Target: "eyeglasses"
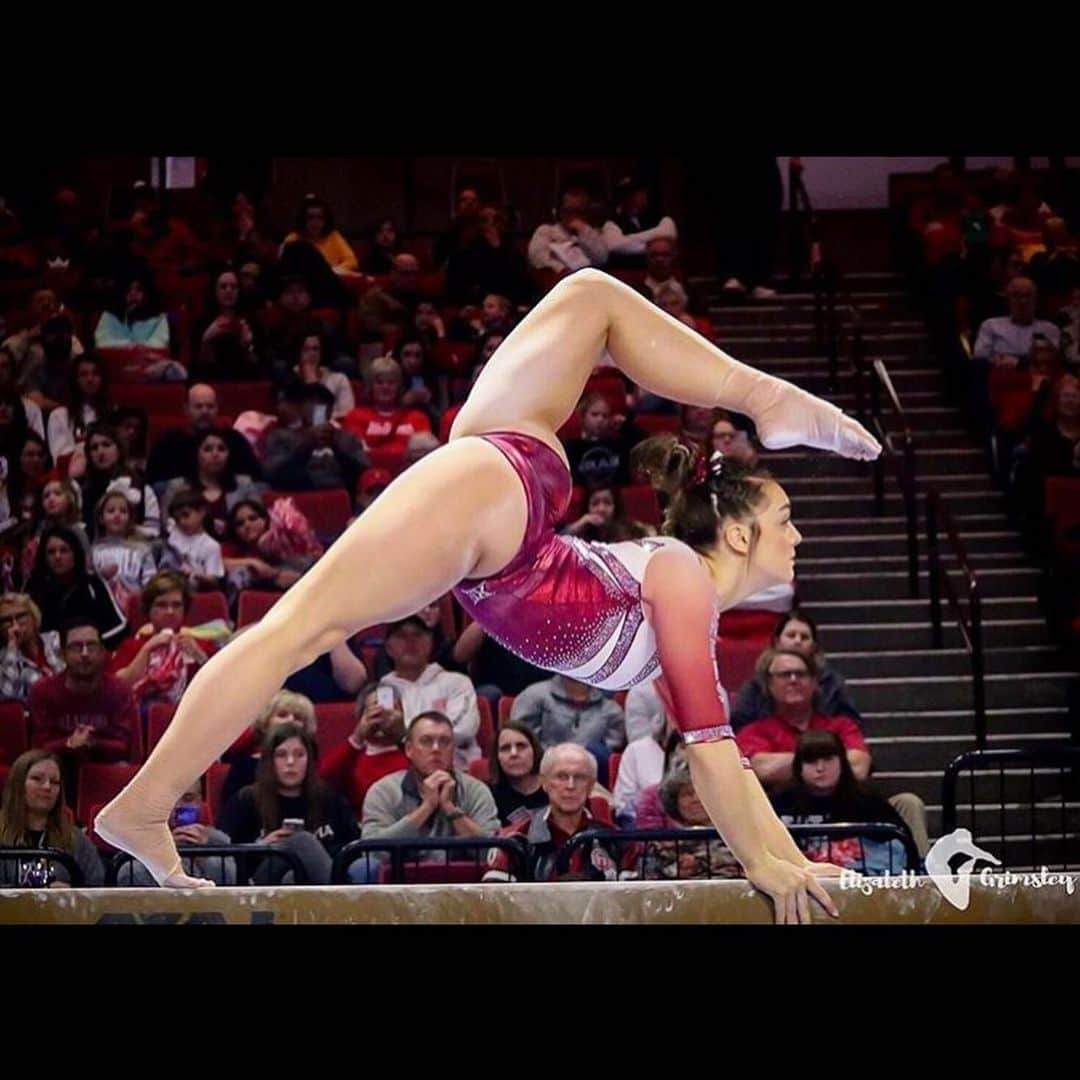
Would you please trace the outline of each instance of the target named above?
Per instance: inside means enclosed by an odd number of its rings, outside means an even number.
[[[15,621],[24,622],[30,620],[31,616],[29,612],[23,611],[21,612],[11,613],[4,615],[0,615],[0,627],[6,627],[12,625]]]
[[[415,740],[417,745],[424,749],[443,749],[448,748],[453,745],[453,738],[450,736],[421,736]]]
[[[552,774],[551,779],[560,784],[568,786],[572,786],[580,783],[581,785],[591,784],[592,778],[590,774],[559,771]]]
[[[808,671],[785,670],[776,672],[770,671],[768,673],[771,678],[793,680],[807,680],[811,677]]]

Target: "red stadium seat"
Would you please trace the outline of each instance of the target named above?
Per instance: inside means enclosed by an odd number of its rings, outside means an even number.
[[[716,645],[717,660],[722,684],[732,698],[742,689],[743,685],[753,677],[756,663],[761,653],[768,643],[752,639],[746,640],[718,638]]]
[[[488,783],[490,779],[490,762],[488,758],[484,757],[480,757],[469,762],[468,768],[470,775],[484,783]]]
[[[184,620],[184,626],[196,626],[219,618],[229,622],[229,613],[228,602],[223,592],[216,591],[194,592],[191,598],[191,604]]]
[[[448,442],[453,422],[460,411],[463,403],[458,403],[450,407],[443,415],[440,421],[438,435],[440,442],[444,444]]]
[[[164,702],[154,702],[149,707],[147,719],[147,735],[146,742],[148,755],[153,750],[171,722],[176,710],[175,704]]]
[[[239,593],[237,617],[237,629],[259,621],[283,594],[264,590],[245,590]]]
[[[635,417],[635,422],[640,429],[650,435],[666,433],[677,433],[680,429],[680,417],[676,414],[662,414],[638,413]]]
[[[10,765],[24,752],[30,748],[28,719],[23,705],[16,701],[0,702],[0,762]]]
[[[325,757],[327,753],[345,741],[355,728],[357,721],[356,706],[355,702],[333,702],[316,704],[315,711],[317,724],[316,737],[320,758]]]
[[[608,771],[608,789],[614,791],[621,759],[623,755],[622,752],[614,752],[609,756]]]
[[[219,820],[223,802],[223,793],[225,781],[229,772],[230,766],[220,762],[214,762],[209,768],[204,777],[204,793],[206,802],[209,806],[212,824]]]
[[[6,764],[0,764],[0,792],[2,792],[3,788],[6,784],[8,776],[10,772],[10,766]]]
[[[621,493],[625,515],[631,519],[643,522],[659,528],[662,519],[659,504],[655,490],[649,485],[632,485],[622,488]]]
[[[614,822],[610,802],[602,796],[593,795],[588,798],[588,808],[590,813],[599,827],[614,828]]]
[[[272,383],[268,380],[245,382],[223,382],[214,384],[220,411],[236,416],[248,409],[272,414],[274,407]]]
[[[498,719],[500,729],[506,725],[510,720],[512,708],[515,700],[515,696],[508,696],[504,695],[500,697],[498,704]]]
[[[388,471],[395,477],[405,468],[404,454],[396,451],[375,448],[365,451],[371,467],[384,469]]]
[[[437,343],[432,352],[432,359],[435,365],[441,370],[451,374],[464,374],[470,371],[475,362],[477,354],[476,346],[472,343],[442,340]]]
[[[1017,431],[1023,426],[1030,416],[1035,397],[1032,382],[1032,377],[1030,371],[997,367],[990,370],[988,378],[988,392],[995,415],[995,422],[998,429],[1004,431]]]
[[[317,536],[324,541],[332,541],[344,531],[353,513],[352,502],[347,492],[342,488],[290,493],[273,491],[265,493],[263,500],[268,508],[280,498],[287,497],[291,498],[300,512],[307,518]]]
[[[610,374],[598,373],[589,377],[583,392],[583,396],[594,393],[602,394],[610,407],[612,414],[625,414],[627,410],[627,392],[625,380],[619,374]]]
[[[761,610],[736,608],[722,613],[719,622],[719,635],[725,639],[750,639],[768,642],[780,616],[777,612]]]
[[[1062,477],[1046,477],[1044,483],[1044,503],[1046,515],[1051,518],[1055,547],[1062,552],[1071,551],[1077,543],[1066,536],[1080,526],[1080,478]]]
[[[86,825],[90,823],[90,812],[95,805],[103,806],[112,800],[126,785],[138,771],[138,765],[128,764],[84,762],[79,768],[78,777],[78,791],[76,817],[80,824]]]
[[[491,758],[495,752],[496,732],[494,721],[491,711],[490,703],[487,698],[481,695],[477,695],[477,701],[480,718],[480,723],[477,735],[477,740],[484,758]]]
[[[110,395],[115,405],[137,407],[144,409],[148,414],[173,415],[183,415],[187,392],[185,385],[181,383],[119,383],[114,387],[110,387]]]

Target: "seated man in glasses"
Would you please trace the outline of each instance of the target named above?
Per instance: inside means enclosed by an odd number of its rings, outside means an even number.
[[[835,732],[840,738],[856,779],[864,780],[870,772],[871,756],[858,724],[847,715],[824,716],[814,707],[817,687],[817,665],[814,657],[789,649],[774,648],[766,651],[761,660],[761,669],[765,677],[769,696],[775,706],[774,715],[749,723],[736,734],[737,743],[765,788],[778,788],[792,780],[792,765],[800,735],[809,730],[825,730]]]

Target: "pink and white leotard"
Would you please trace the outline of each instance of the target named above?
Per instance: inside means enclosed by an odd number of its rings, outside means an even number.
[[[543,442],[521,433],[503,432],[481,435],[504,454],[522,481],[528,505],[526,532],[519,552],[499,574],[487,578],[463,580],[453,591],[464,609],[499,643],[528,662],[604,690],[623,690],[661,675],[661,653],[665,656],[663,673],[675,704],[675,720],[687,743],[732,738],[727,694],[720,683],[714,648],[718,610],[714,597],[702,620],[686,619],[690,641],[673,640],[683,632],[679,625],[666,630],[666,648],[658,648],[657,634],[645,616],[640,589],[650,560],[657,551],[682,542],[666,536],[611,544],[594,543],[555,533],[572,494],[572,480],[560,456]]]

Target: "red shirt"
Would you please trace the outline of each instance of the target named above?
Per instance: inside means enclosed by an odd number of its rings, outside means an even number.
[[[114,674],[120,670],[130,665],[150,635],[133,635],[121,643],[112,655],[106,669],[110,674]],[[217,646],[211,641],[195,638],[196,643],[202,652],[209,657],[216,652]]]
[[[69,752],[65,742],[79,724],[90,724],[95,730],[94,744],[79,752],[94,761],[107,762],[131,760],[138,717],[130,689],[115,676],[104,674],[100,685],[89,693],[75,693],[67,688],[65,673],[42,678],[30,689],[29,702],[33,746],[57,753]]]
[[[375,449],[404,454],[409,439],[414,433],[431,431],[430,421],[425,414],[416,409],[379,410],[372,406],[358,406],[339,420],[342,427],[362,441],[366,449]]]
[[[356,749],[349,738],[345,740],[328,752],[320,764],[319,771],[320,777],[338,789],[349,798],[357,818],[361,818],[364,799],[368,790],[375,782],[392,773],[410,768],[409,762],[404,752],[400,747],[380,753],[368,753]]]
[[[795,753],[801,731],[780,717],[773,716],[749,723],[736,734],[736,741],[743,754],[748,758],[761,753]],[[849,717],[841,715],[830,717],[813,714],[806,730],[822,730],[835,732],[840,738],[846,750],[856,750],[869,751],[858,724]]]

